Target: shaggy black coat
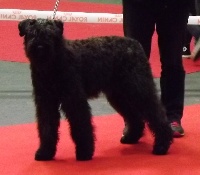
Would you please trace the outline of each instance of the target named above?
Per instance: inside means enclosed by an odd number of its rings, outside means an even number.
[[[24,42],[25,52],[30,62],[32,80],[38,127],[40,142],[40,146],[35,155],[35,160],[50,160],[55,156],[58,139],[58,131],[60,119],[59,107],[69,121],[72,138],[76,146],[76,156],[77,160],[86,160],[93,159],[95,136],[91,118],[91,110],[87,100],[90,98],[97,98],[100,93],[104,93],[111,106],[125,119],[126,127],[120,142],[129,144],[136,143],[142,137],[144,128],[144,122],[146,121],[152,132],[155,137],[153,149],[153,154],[166,154],[172,141],[172,133],[166,118],[165,112],[158,98],[150,66],[148,61],[140,44],[136,41],[130,38],[115,36],[95,37],[87,39],[70,41],[63,38],[63,22],[43,19],[31,20],[27,19],[18,24],[20,36],[24,36]]]

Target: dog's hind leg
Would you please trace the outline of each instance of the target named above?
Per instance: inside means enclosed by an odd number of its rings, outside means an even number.
[[[91,114],[90,107],[86,99],[82,93],[80,96],[80,93],[76,91],[76,95],[71,95],[74,93],[69,93],[67,98],[65,98],[62,102],[62,109],[66,116],[69,122],[70,126],[71,136],[75,144],[76,148],[76,159],[79,160],[91,160],[94,152],[94,142],[95,138],[91,118]]]
[[[58,105],[54,100],[38,98],[37,97],[35,98],[36,104],[36,113],[38,128],[39,135],[40,141],[40,146],[35,155],[35,160],[51,160],[55,156],[56,150],[56,146],[59,138],[58,135],[58,130],[60,122],[60,114],[58,110]]]
[[[124,129],[122,137],[120,141],[121,143],[126,144],[133,144],[138,143],[139,139],[143,136],[143,132],[145,125],[142,117],[140,113],[135,105],[136,101],[134,103],[134,99],[131,99],[131,101],[129,100],[130,96],[126,96],[126,93],[119,89],[119,86],[114,86],[116,87],[113,87],[111,92],[106,94],[107,99],[112,107],[122,116],[125,122],[126,126]]]
[[[154,142],[153,153],[156,154],[161,155],[166,154],[173,140],[172,131],[169,124],[167,120],[166,113],[158,97],[157,92],[153,81],[150,77],[147,81],[141,81],[137,83],[137,87],[141,86],[137,89],[137,93],[134,94],[134,97],[139,100],[138,101],[136,105],[138,110],[140,110],[151,131],[155,138]],[[146,80],[145,79],[144,76],[142,79]],[[136,89],[136,87],[131,87],[135,89]]]
[[[169,148],[172,141],[172,132],[167,121],[165,113],[161,105],[157,95],[153,80],[150,78],[144,79],[148,77],[140,77],[141,81],[133,82],[138,79],[135,79],[131,82],[125,80],[127,85],[119,84],[113,84],[112,90],[107,95],[108,100],[113,107],[123,116],[126,124],[123,135],[120,142],[124,143],[129,144],[137,142],[142,135],[144,127],[144,121],[146,121],[155,138],[153,150],[153,154],[166,154]]]
[[[149,101],[150,105],[149,104],[148,110],[145,111],[146,115],[146,120],[150,129],[155,137],[153,150],[153,154],[161,155],[166,154],[173,140],[173,136],[172,131],[168,122],[167,119],[165,111],[159,101],[154,98],[152,101],[152,99]]]

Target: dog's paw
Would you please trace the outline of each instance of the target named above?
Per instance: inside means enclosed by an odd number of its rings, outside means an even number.
[[[38,149],[35,154],[35,160],[40,161],[48,161],[53,159],[55,155],[55,151],[50,151],[39,149]]]
[[[86,151],[82,150],[78,150],[80,151],[76,151],[76,160],[81,161],[93,160],[92,159],[93,155],[93,151],[91,150],[88,151],[84,150]]]
[[[92,160],[92,155],[76,155],[76,160],[81,161],[85,161]]]
[[[129,137],[128,135],[122,135],[121,139],[120,140],[121,143],[124,144],[137,144],[140,138]]]
[[[138,143],[140,138],[143,136],[144,124],[143,122],[142,122],[138,124],[138,128],[130,127],[129,128],[127,123],[125,124],[125,128],[124,128],[122,136],[120,140],[121,143],[124,144],[136,144]]]
[[[168,151],[168,147],[163,146],[159,145],[154,145],[152,153],[156,155],[166,155]]]

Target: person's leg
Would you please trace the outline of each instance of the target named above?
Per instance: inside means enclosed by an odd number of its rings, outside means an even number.
[[[192,39],[192,37],[191,33],[187,30],[186,30],[184,38],[184,43],[183,47],[182,56],[184,58],[190,58],[191,54],[190,48],[190,44]]]
[[[149,7],[142,3],[135,3],[131,1],[125,0],[122,1],[123,5],[123,25],[124,35],[131,38],[136,39],[142,46],[146,55],[148,58],[150,57],[152,36],[154,32],[155,28],[155,21],[153,17],[152,13],[150,13]],[[126,136],[128,132],[129,134],[132,130],[131,127],[126,123],[130,122],[128,121],[124,118],[125,123],[125,127],[123,131],[122,140],[122,142],[126,142],[123,140]],[[143,129],[143,123],[139,123],[139,128]]]
[[[195,40],[195,46],[192,51],[191,54],[191,58],[194,60],[196,60],[200,58],[200,38],[199,40],[200,36],[200,26],[198,25],[188,25],[188,31],[192,34],[190,35],[194,36]]]
[[[200,14],[200,1],[199,0],[195,0],[195,5],[196,15],[199,16]]]
[[[200,26],[198,25],[188,25],[188,29],[190,33],[194,36],[195,40],[195,46],[193,50],[192,49],[191,58],[194,60],[196,60],[200,58]]]
[[[190,31],[190,24],[189,26],[188,24],[187,29],[185,33],[184,43],[183,47],[182,56],[183,58],[187,58],[191,57],[190,44],[193,36],[194,36]],[[195,0],[190,0],[191,2],[189,7],[190,13],[190,15],[195,16],[196,16]]]
[[[151,46],[151,42],[152,36],[154,32],[155,28],[155,22],[154,17],[150,9],[152,9],[150,7],[146,5],[141,3],[137,3],[126,0],[123,0],[123,25],[124,35],[127,37],[133,38],[139,41],[143,47],[147,57],[149,58],[150,56]]]
[[[192,36],[194,36],[195,39],[199,39],[200,35],[200,26],[198,25],[188,25],[187,28],[189,32]]]
[[[185,73],[182,62],[182,50],[184,38],[185,31],[187,26],[187,22],[189,14],[187,9],[183,7],[180,10],[181,6],[180,4],[179,11],[177,11],[178,6],[173,8],[167,7],[169,8],[164,8],[160,15],[162,17],[159,17],[157,23],[158,43],[159,45],[162,68],[161,76],[160,80],[161,92],[161,99],[166,109],[168,118],[172,125],[171,125],[174,132],[174,136],[180,137],[185,134],[181,126],[181,119],[183,114],[184,102],[184,91],[185,77]]]

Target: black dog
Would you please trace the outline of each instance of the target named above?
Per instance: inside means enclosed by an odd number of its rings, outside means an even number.
[[[136,41],[130,38],[114,36],[96,37],[87,39],[71,41],[63,39],[63,24],[61,21],[42,19],[33,20],[27,19],[18,24],[20,36],[24,36],[24,40],[25,52],[30,61],[30,65],[32,76],[32,81],[36,108],[36,112],[40,142],[40,146],[35,155],[35,160],[51,160],[55,156],[58,139],[58,132],[60,117],[59,107],[61,107],[61,111],[66,115],[70,125],[72,139],[76,146],[76,160],[87,160],[92,159],[94,151],[95,134],[91,120],[91,111],[87,99],[92,98],[96,98],[102,91],[111,105],[124,118],[126,125],[123,135],[121,139],[121,143],[131,144],[136,143],[142,137],[144,128],[144,122],[146,122],[155,137],[153,153],[161,155],[166,154],[172,141],[172,131],[167,121],[165,112],[158,98],[149,63],[140,44]]]

